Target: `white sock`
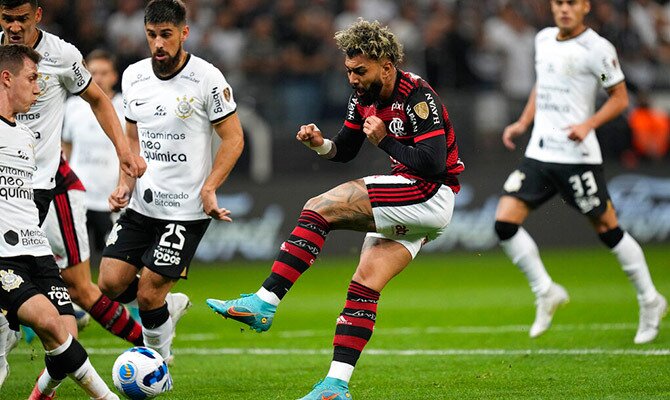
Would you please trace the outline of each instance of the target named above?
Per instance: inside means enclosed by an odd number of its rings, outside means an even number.
[[[98,374],[92,365],[89,359],[87,358],[83,365],[73,373],[67,375],[74,380],[92,399],[103,399],[110,393],[110,389]]]
[[[532,291],[537,297],[546,293],[552,285],[552,279],[548,274],[543,264],[539,254],[539,250],[533,239],[523,227],[519,227],[517,233],[509,239],[504,241],[499,241],[503,250],[511,260],[526,276]]]
[[[259,290],[256,293],[260,299],[272,305],[277,306],[278,306],[281,300],[276,294],[268,290],[261,286]]]
[[[9,324],[5,316],[0,312],[0,368],[4,368],[6,365],[6,353],[5,348],[8,336],[10,332]]]
[[[169,358],[172,339],[172,331],[173,325],[172,318],[168,316],[168,319],[161,325],[155,328],[149,329],[143,326],[143,334],[144,342],[146,346],[155,350],[165,359]]]
[[[332,361],[327,377],[339,379],[344,381],[348,383],[350,380],[353,373],[355,367],[349,364],[341,362],[336,361]]]
[[[653,301],[657,293],[656,289],[652,281],[646,261],[642,250],[638,243],[625,231],[624,236],[616,246],[611,250],[616,256],[623,270],[637,291],[638,302],[647,303]]]
[[[46,368],[42,372],[37,381],[37,385],[40,392],[41,393],[51,396],[59,386],[63,380],[56,380],[50,376]]]

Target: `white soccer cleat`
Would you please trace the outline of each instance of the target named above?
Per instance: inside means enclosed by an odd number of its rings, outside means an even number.
[[[540,336],[550,328],[554,314],[558,307],[569,302],[569,296],[565,288],[558,284],[552,283],[548,291],[536,299],[536,316],[528,334],[532,339]]]
[[[639,320],[639,326],[634,341],[635,344],[641,344],[648,343],[654,340],[658,334],[661,320],[668,313],[668,304],[666,298],[659,293],[656,296],[651,302],[645,303],[640,303]]]
[[[168,311],[171,317],[173,324],[173,339],[176,331],[176,326],[179,320],[185,315],[188,310],[192,305],[189,298],[186,294],[182,293],[168,293],[166,297],[167,307],[168,305]]]
[[[115,392],[110,391],[109,393],[99,400],[120,400],[119,396],[114,393]]]
[[[172,339],[176,336],[176,327],[178,322],[192,305],[188,296],[183,293],[167,293],[166,300],[169,313],[173,322]],[[173,365],[174,361],[174,356],[170,350],[170,354],[165,360],[168,365]]]

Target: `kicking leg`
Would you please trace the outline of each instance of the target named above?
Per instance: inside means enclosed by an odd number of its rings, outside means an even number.
[[[259,333],[270,329],[277,306],[296,281],[315,261],[321,251],[327,235],[331,229],[343,229],[367,232],[375,230],[372,210],[364,180],[358,179],[338,186],[323,194],[311,199],[306,203],[296,226],[287,240],[282,243],[279,254],[273,263],[271,272],[257,292],[238,299],[227,301],[208,299],[207,304],[216,312],[226,318],[234,319],[246,324]]]

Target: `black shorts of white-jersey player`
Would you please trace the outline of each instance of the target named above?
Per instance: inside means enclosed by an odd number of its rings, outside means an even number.
[[[269,330],[277,305],[295,282],[315,261],[330,230],[347,230],[367,232],[362,248],[360,260],[349,286],[345,308],[338,319],[334,342],[334,357],[327,378],[303,399],[350,398],[347,384],[363,348],[372,335],[380,292],[393,277],[401,272],[418,253],[423,243],[439,236],[450,222],[454,205],[454,195],[460,188],[457,176],[465,168],[458,156],[458,149],[453,128],[445,107],[436,93],[422,78],[396,67],[403,57],[401,47],[392,32],[376,23],[360,20],[348,29],[336,34],[336,41],[345,54],[344,66],[353,92],[350,98],[343,127],[332,140],[326,139],[314,123],[301,126],[295,138],[325,158],[337,162],[347,162],[353,159],[366,141],[388,154],[391,159],[392,174],[369,176],[344,183],[307,201],[295,227],[288,239],[282,244],[269,276],[254,295],[230,301],[208,300],[210,307],[223,316],[241,321],[258,331]]]
[[[16,115],[28,111],[40,92],[37,65],[41,57],[36,51],[24,45],[0,45],[0,141],[3,145],[0,149],[0,163],[2,167],[4,196],[0,197],[0,229],[3,233],[0,243],[0,308],[7,310],[7,317],[0,313],[0,344],[3,348],[0,354],[0,386],[4,383],[9,371],[4,349],[8,329],[17,330],[20,323],[32,328],[40,339],[46,352],[45,359],[47,380],[53,384],[42,398],[49,398],[55,386],[68,376],[72,377],[91,397],[102,399],[119,399],[109,389],[92,366],[85,350],[76,339],[77,330],[71,300],[65,284],[60,276],[44,232],[39,225],[37,208],[34,202],[33,181],[36,169],[35,145],[36,141],[35,133],[26,126],[17,122]],[[6,21],[7,17],[4,5],[0,0],[0,17]],[[26,11],[32,11],[33,4],[27,4]],[[30,387],[33,383],[31,379],[25,383]],[[36,398],[34,391],[29,398]],[[44,380],[40,377],[38,385]]]
[[[504,192],[498,204],[495,227],[502,248],[512,261],[525,274],[536,297],[536,316],[529,332],[530,338],[540,336],[549,329],[556,309],[570,300],[567,292],[562,286],[552,281],[543,264],[536,244],[531,237],[521,226],[531,211],[558,193],[570,205],[587,217],[600,239],[615,255],[637,292],[640,312],[638,329],[634,339],[634,343],[648,343],[658,335],[660,321],[667,311],[667,301],[654,287],[641,247],[631,236],[620,228],[614,207],[607,192],[599,146],[594,130],[623,112],[628,104],[627,90],[614,47],[583,23],[590,9],[590,1],[551,0],[551,8],[556,26],[545,28],[537,34],[535,42],[536,84],[518,121],[506,127],[502,135],[503,143],[512,151],[515,147],[513,139],[523,134],[534,121],[534,128],[524,159],[519,167],[511,173],[504,185]],[[601,86],[610,95],[606,102],[594,112],[596,92]]]
[[[145,345],[154,349],[165,358],[170,357],[175,325],[166,305],[166,295],[180,278],[186,278],[190,262],[211,218],[232,222],[229,210],[218,206],[216,192],[231,172],[243,149],[243,133],[236,111],[232,91],[221,72],[208,62],[185,51],[183,45],[189,34],[185,5],[179,0],[151,0],[145,8],[145,32],[151,56],[129,66],[122,76],[122,89],[125,103],[126,134],[134,149],[147,160],[148,168],[141,180],[135,180],[123,175],[108,201],[113,212],[129,206],[111,230],[101,263],[98,283],[103,292],[112,298],[137,299],[142,322]],[[222,138],[222,142],[211,165],[205,155],[211,153],[211,138],[213,131]],[[145,147],[148,133],[161,137],[152,139],[161,146]],[[160,193],[180,196],[177,202],[161,201]],[[157,107],[166,110],[157,118],[154,111]],[[168,155],[179,152],[181,156],[171,159]],[[147,79],[137,79],[138,74]],[[138,138],[143,134],[143,144]]]

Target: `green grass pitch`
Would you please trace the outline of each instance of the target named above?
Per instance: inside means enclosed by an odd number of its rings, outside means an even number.
[[[404,399],[507,399],[526,398],[549,399],[647,399],[670,398],[670,325],[668,321],[654,344],[633,345],[638,315],[634,291],[612,255],[603,248],[543,251],[544,260],[553,278],[568,289],[572,302],[557,312],[552,329],[539,339],[530,340],[526,334],[534,314],[533,297],[522,274],[498,251],[482,253],[421,254],[381,295],[376,330],[359,363],[349,387],[355,400]],[[204,302],[207,297],[230,298],[256,290],[269,271],[269,262],[230,262],[221,267],[193,265],[189,280],[180,282],[175,288],[188,294],[195,304],[179,324],[174,344],[175,364],[171,369],[175,388],[162,399],[295,399],[304,395],[328,371],[335,321],[344,303],[346,289],[357,260],[325,256],[302,277],[281,305],[271,331],[261,334],[241,329],[241,323],[223,320],[208,309]],[[35,341],[31,347],[24,342],[8,356],[12,371],[0,394],[1,399],[26,399],[43,364],[43,351]],[[128,345],[93,323],[81,334],[81,341],[90,352],[93,363],[111,386],[111,367],[115,359]],[[659,291],[670,296],[670,252],[667,245],[645,246],[646,256]],[[57,393],[61,400],[87,398],[72,381],[65,381]]]

